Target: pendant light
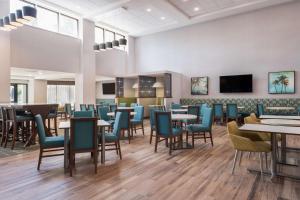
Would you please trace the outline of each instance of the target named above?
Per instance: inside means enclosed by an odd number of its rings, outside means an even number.
[[[28,20],[32,20],[36,18],[37,14],[37,10],[33,7],[29,6],[24,6],[23,9],[23,17]]]
[[[23,16],[23,11],[21,9],[17,9],[19,10],[16,10],[16,21],[22,23],[23,23],[23,24],[28,22],[28,20],[26,20]]]
[[[94,51],[96,52],[100,52],[100,45],[99,44],[95,44],[94,47]]]
[[[114,48],[112,46],[112,42],[106,42],[106,47],[108,50]]]
[[[16,18],[16,14],[14,13],[10,13],[10,23],[14,26],[19,27],[23,26],[23,24],[17,21]]]
[[[106,49],[106,44],[105,43],[101,43],[99,44],[100,50],[101,51],[105,51]]]
[[[6,31],[10,31],[10,29],[6,28],[4,24],[4,19],[0,19],[0,30]]]
[[[119,39],[119,45],[122,46],[126,46],[127,44],[127,40],[124,38],[126,37]]]
[[[118,48],[119,46],[119,41],[117,40],[113,40],[112,43],[113,48]]]
[[[4,19],[4,27],[8,29],[13,30],[17,28],[18,27],[13,26],[10,22],[10,20],[9,16],[5,16]]]

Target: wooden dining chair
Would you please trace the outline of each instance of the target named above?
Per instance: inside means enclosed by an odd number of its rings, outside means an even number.
[[[80,153],[88,153],[86,152],[92,153],[93,157],[94,165],[94,169],[95,173],[97,173],[98,151],[98,142],[97,127],[97,123],[98,119],[94,117],[73,117],[75,118],[71,118],[71,124],[70,145],[70,158],[69,156],[70,162],[69,160],[70,166],[70,176],[72,176],[73,168],[75,168],[75,154]]]

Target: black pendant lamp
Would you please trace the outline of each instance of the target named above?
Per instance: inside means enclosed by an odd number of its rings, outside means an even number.
[[[106,48],[108,49],[112,49],[113,47],[112,42],[106,42]]]
[[[0,30],[6,31],[10,31],[10,29],[6,28],[4,23],[4,19],[0,19]]]
[[[113,48],[115,48],[119,47],[119,41],[117,40],[113,40],[112,43]]]
[[[14,13],[10,13],[10,23],[14,26],[18,27],[23,26],[23,24],[17,21],[16,18],[16,14]]]
[[[16,21],[24,24],[25,23],[29,21],[27,20],[23,17],[23,11],[21,9],[17,9],[19,10],[16,10]]]
[[[119,45],[122,46],[126,46],[127,44],[127,40],[125,38],[121,38],[120,40],[119,38]]]
[[[104,43],[102,43],[98,46],[100,46],[100,51],[105,51],[106,49],[106,44]]]
[[[37,11],[34,7],[28,6],[24,6],[23,9],[23,15],[24,19],[31,20],[35,19],[37,15]]]
[[[94,50],[95,52],[99,52],[100,50],[100,45],[99,44],[95,44],[94,46]]]
[[[10,19],[9,16],[5,16],[4,19],[4,27],[11,30],[18,28],[14,26],[10,23]]]

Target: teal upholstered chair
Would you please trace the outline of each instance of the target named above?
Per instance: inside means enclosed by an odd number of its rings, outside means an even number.
[[[142,106],[137,106],[135,107],[134,108],[134,112],[136,113],[133,118],[130,122],[131,122],[131,130],[132,134],[134,129],[135,132],[136,134],[137,126],[140,125],[142,130],[143,136],[144,134],[144,107]]]
[[[213,121],[216,122],[218,120],[220,120],[221,123],[223,123],[224,115],[223,108],[223,104],[219,103],[215,103],[217,104],[213,104]]]
[[[203,103],[200,108],[200,113],[199,113],[201,118],[202,118],[204,114],[204,110],[209,107],[207,103]]]
[[[130,107],[133,107],[138,106],[138,103],[132,103],[131,102]]]
[[[196,115],[197,117],[197,119],[189,120],[183,120],[183,122],[185,125],[190,124],[194,124],[199,122],[199,113],[200,111],[199,106],[188,106],[188,109],[187,114]]]
[[[122,102],[124,103],[119,103],[119,107],[126,107],[127,105],[127,103]]]
[[[65,104],[64,109],[66,113],[68,116],[69,117],[71,117],[72,116],[74,111],[72,109],[71,104]]]
[[[169,140],[169,154],[171,155],[173,149],[175,149],[174,146],[174,142],[177,138],[182,147],[182,135],[183,131],[182,128],[174,128],[172,127],[171,112],[155,112],[156,128],[156,133],[155,148],[155,152],[157,152],[157,147],[159,142],[167,140]]]
[[[237,104],[234,104],[230,103],[226,105],[226,121],[228,124],[228,121],[233,120],[235,120],[237,123],[240,116],[238,112],[238,109]]]
[[[187,132],[186,139],[188,142],[188,138],[191,134],[192,138],[192,145],[194,148],[194,140],[197,139],[201,139],[203,138],[206,143],[206,138],[210,138],[211,142],[212,147],[213,146],[212,127],[213,116],[213,112],[212,108],[205,108],[203,112],[203,116],[202,123],[200,124],[191,124],[186,127]],[[206,132],[210,133],[209,134],[209,136],[206,136]]]
[[[83,117],[88,118],[94,117],[94,112],[92,111],[75,111],[74,114],[75,119],[76,117],[79,118],[85,118]]]
[[[80,104],[80,111],[87,111],[86,104]]]
[[[110,111],[111,112],[115,112],[117,109],[117,105],[115,104],[111,104],[109,105]]]
[[[171,105],[171,109],[181,109],[181,104],[173,103]]]
[[[149,108],[150,122],[150,143],[151,145],[152,141],[153,136],[156,136],[152,134],[154,133],[155,130],[156,132],[156,127],[155,112],[161,111],[165,111],[164,108],[165,107],[151,107]]]
[[[60,151],[64,150],[64,138],[63,136],[59,136],[47,137],[46,134],[43,120],[40,114],[35,116],[35,121],[37,125],[37,132],[39,137],[40,149],[38,164],[37,169],[38,171],[40,168],[41,162],[43,157],[50,157],[64,155],[64,153],[57,154],[53,154],[54,151]],[[51,152],[51,154],[47,155],[43,155],[44,153],[48,153],[46,152]]]
[[[111,147],[109,148],[105,148],[105,152],[106,151],[116,150],[117,154],[119,154],[121,160],[122,158],[120,142],[120,137],[121,125],[122,115],[125,114],[121,112],[117,112],[115,118],[115,122],[113,126],[113,131],[108,133],[105,133],[105,145]],[[101,143],[102,139],[101,134],[98,134],[99,142],[100,140],[99,145],[100,149],[98,150],[101,151],[102,150]],[[112,148],[113,144],[115,147],[116,148]]]
[[[116,113],[119,112],[121,112],[122,113],[120,121],[120,128],[122,136],[124,137],[125,133],[126,130],[127,133],[128,138],[127,136],[127,138],[129,143],[130,143],[131,137],[131,131],[130,118],[130,114],[131,110],[129,109],[120,109],[118,110],[117,108]]]
[[[97,118],[89,117],[74,117],[76,118],[71,118],[71,124],[70,145],[70,153],[69,162],[70,170],[69,168],[70,174],[70,176],[72,176],[73,168],[75,168],[75,154],[78,153],[88,153],[86,152],[92,153],[94,164],[94,170],[96,174],[97,172],[98,150],[98,145],[97,124]]]
[[[93,104],[88,104],[87,110],[89,111],[93,111],[94,113],[95,109],[95,108]]]
[[[300,106],[297,107],[298,116],[300,116]]]
[[[100,119],[105,121],[111,124],[112,125],[114,124],[114,120],[111,119],[109,115],[108,117],[109,109],[109,107],[108,106],[104,106],[100,107],[99,105],[98,110],[98,115]]]
[[[261,104],[257,104],[257,115],[258,117],[265,114],[264,109],[264,105],[260,103]]]

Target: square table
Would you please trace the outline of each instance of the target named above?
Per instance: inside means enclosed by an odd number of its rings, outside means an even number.
[[[239,130],[246,131],[250,131],[266,133],[271,133],[272,156],[271,175],[271,179],[274,180],[275,178],[279,176],[284,177],[288,177],[293,179],[300,180],[300,177],[285,174],[277,172],[277,162],[277,139],[276,135],[279,134],[286,136],[287,135],[296,135],[300,136],[300,127],[284,126],[262,125],[264,124],[245,124],[239,128]]]
[[[67,169],[69,168],[69,162],[68,157],[69,153],[68,150],[68,146],[70,127],[70,121],[63,121],[65,122],[60,122],[59,127],[59,129],[64,129],[64,168]],[[101,142],[102,147],[101,158],[101,163],[105,164],[105,135],[103,129],[103,128],[112,126],[107,122],[103,120],[98,120],[97,123],[97,125],[100,129],[102,140],[102,144]]]

